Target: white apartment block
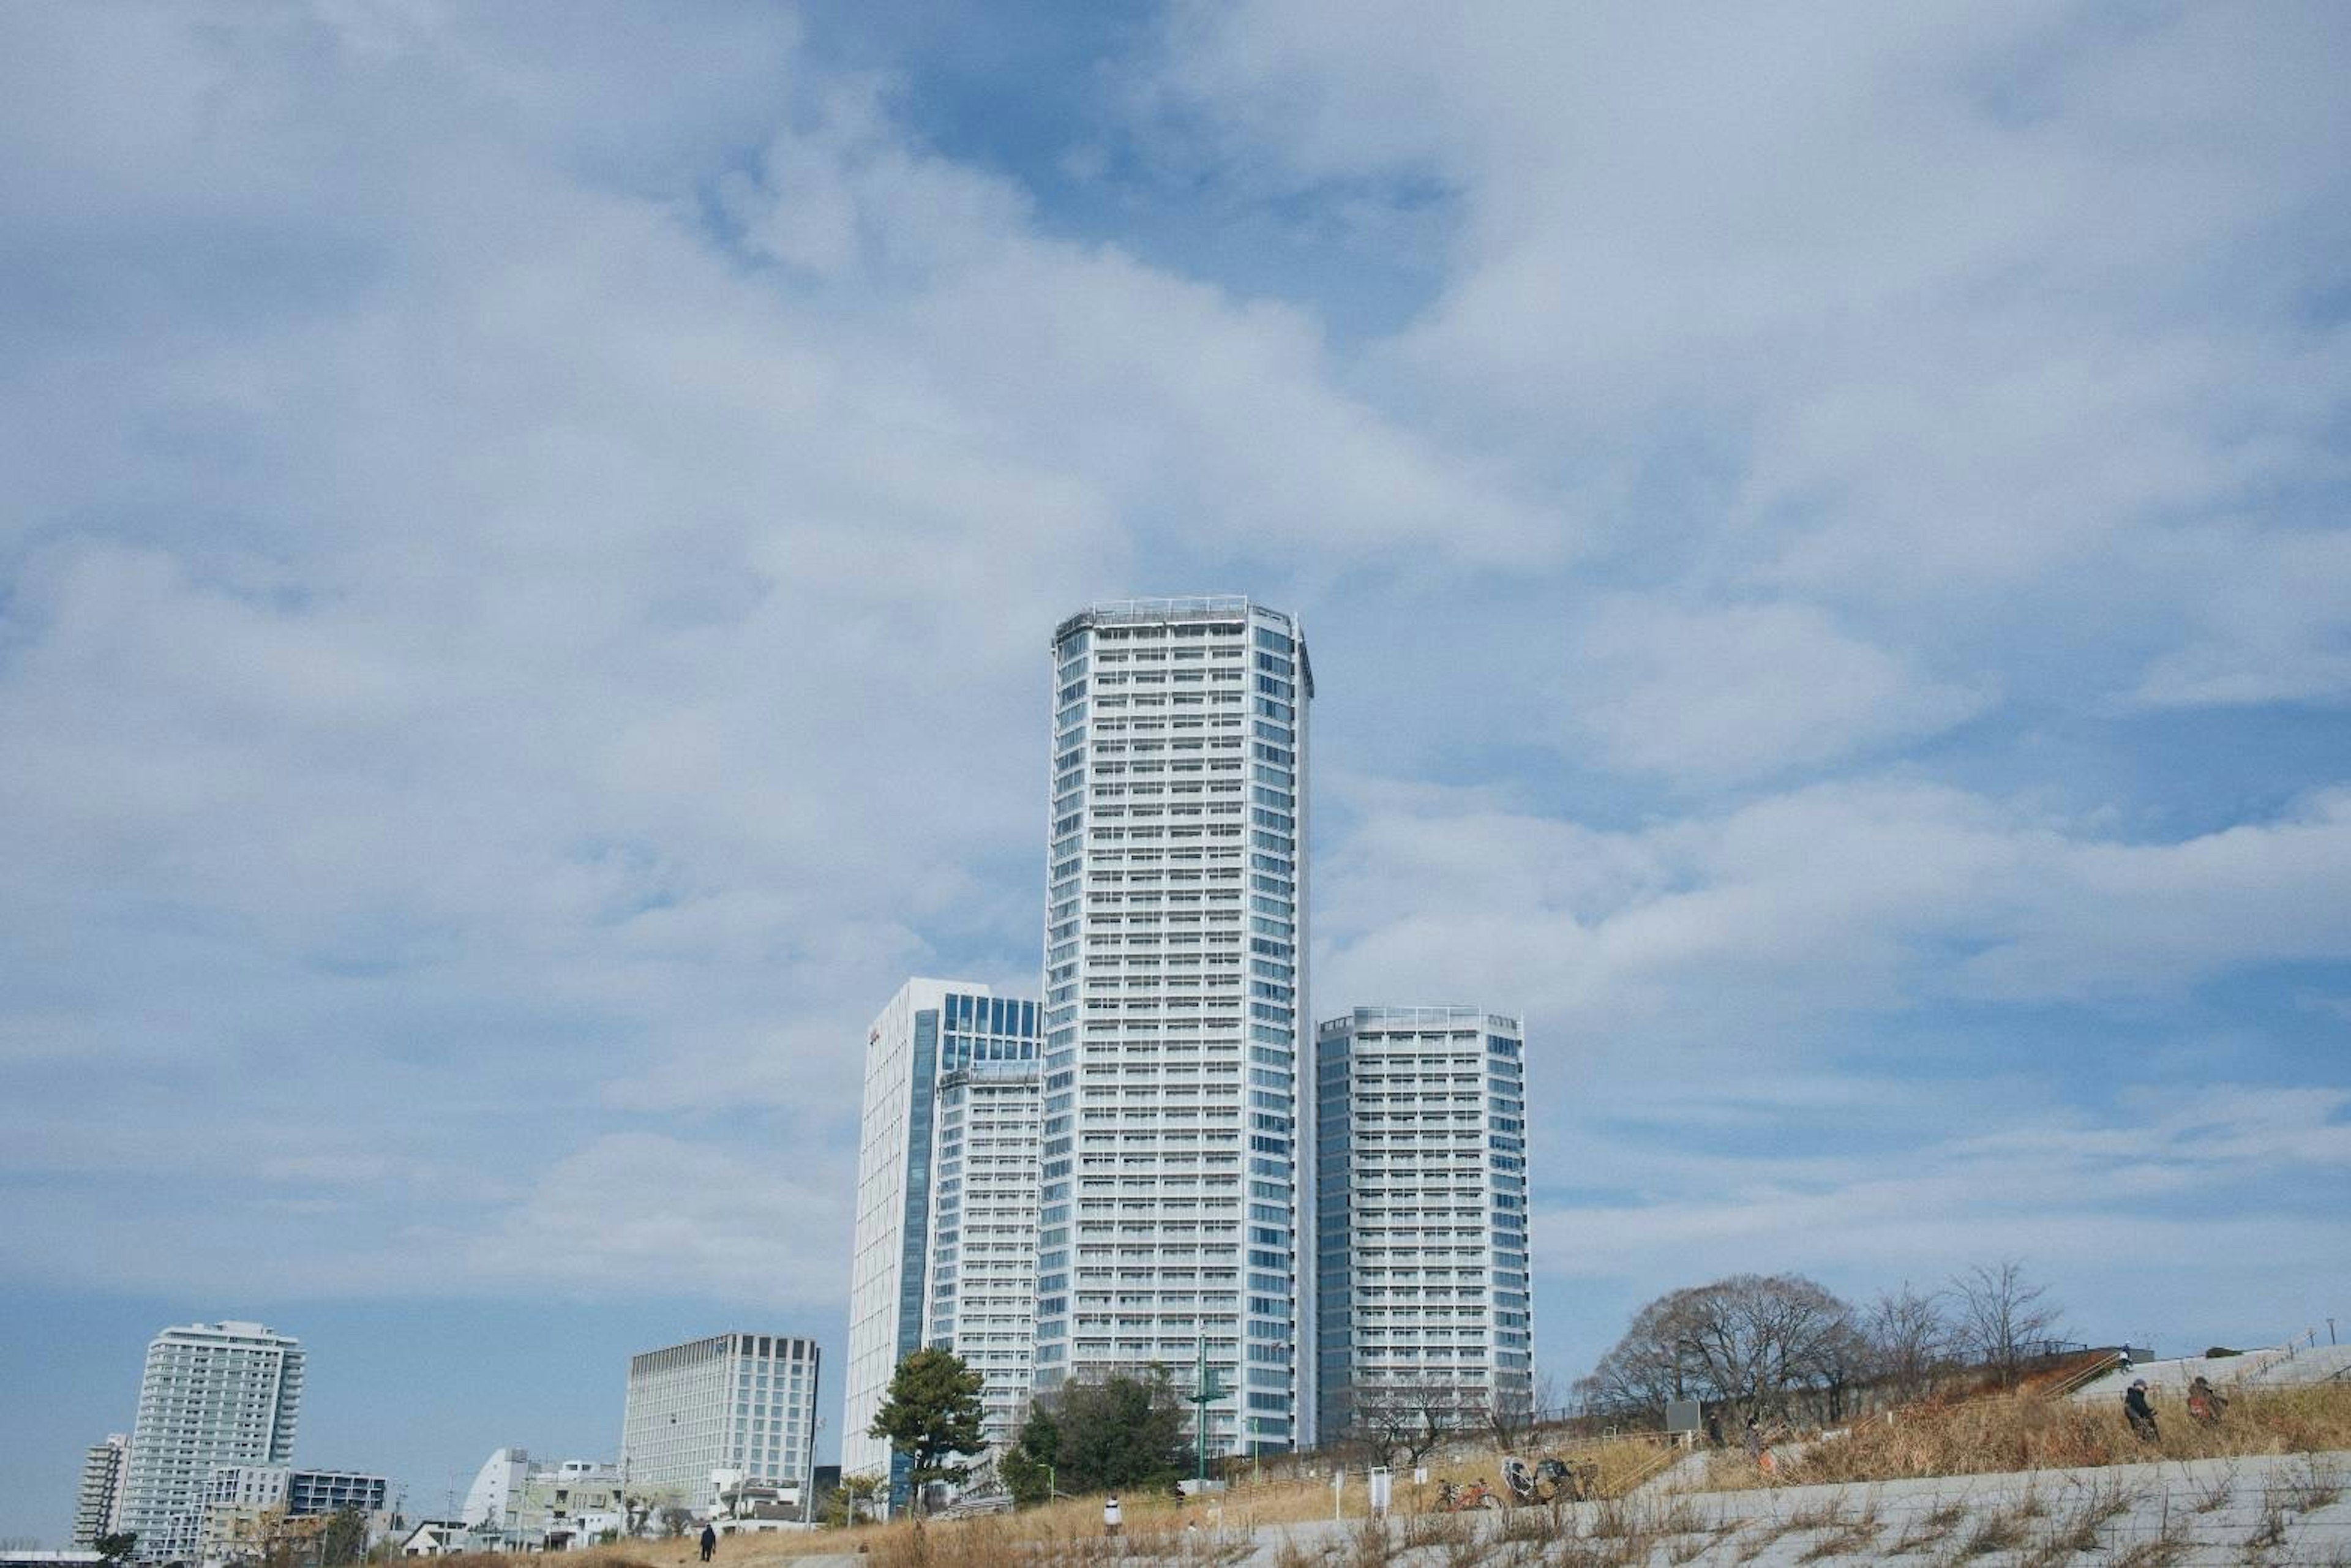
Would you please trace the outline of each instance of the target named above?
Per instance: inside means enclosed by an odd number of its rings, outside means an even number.
[[[820,1352],[814,1342],[801,1338],[730,1333],[633,1355],[628,1372],[621,1472],[629,1490],[664,1489],[684,1505],[705,1511],[716,1506],[721,1471],[782,1488],[794,1501],[807,1496],[812,1479]]]
[[[137,1556],[143,1562],[192,1559],[197,1549],[206,1485],[214,1466],[235,1464],[282,1465],[291,1458],[303,1381],[304,1354],[298,1341],[253,1322],[225,1322],[165,1329],[149,1345],[123,1487],[121,1528],[138,1533]]]
[[[87,1449],[78,1489],[72,1545],[78,1549],[93,1549],[99,1536],[118,1530],[122,1485],[130,1438],[126,1434],[110,1434],[103,1441]]]
[[[1028,1024],[1021,1058],[967,1061],[944,1071],[939,1081],[931,1245],[925,1282],[925,1343],[952,1349],[983,1379],[983,1432],[990,1448],[1008,1443],[1028,1405],[1033,1376],[1036,1234],[1040,1109],[1035,1003],[1020,1002]]]
[[[1465,1007],[1364,1008],[1319,1027],[1317,1051],[1320,1252],[1317,1280],[1321,1419],[1325,1437],[1340,1436],[1366,1422],[1383,1403],[1448,1409],[1464,1426],[1479,1423],[1497,1406],[1523,1412],[1532,1406],[1523,1032],[1519,1019]]]
[[[874,1020],[867,1035],[841,1437],[842,1472],[891,1475],[893,1497],[903,1497],[904,1463],[869,1432],[899,1361],[925,1344],[953,1349],[983,1376],[987,1438],[996,1444],[1008,1437],[1031,1387],[1038,1136],[1039,1009],[1036,1002],[995,997],[978,983],[917,977],[903,986]]]
[[[1313,1442],[1312,1364],[1297,1348],[1314,1344],[1311,1291],[1301,1288],[1302,1260],[1314,1255],[1300,1140],[1311,1140],[1312,1108],[1298,1080],[1306,1057],[1308,710],[1314,689],[1305,645],[1291,617],[1238,597],[1105,602],[1069,618],[1055,632],[1045,971],[1044,1070],[1036,1354],[1038,1386],[1155,1362],[1189,1369],[1200,1351],[1227,1394],[1207,1410],[1211,1448],[1225,1453]]]

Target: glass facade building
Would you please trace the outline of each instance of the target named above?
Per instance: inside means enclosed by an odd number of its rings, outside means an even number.
[[[982,1375],[989,1442],[1008,1437],[1030,1391],[1038,1166],[1039,1004],[996,996],[976,982],[915,978],[903,986],[870,1027],[866,1047],[841,1443],[843,1473],[892,1474],[893,1500],[904,1502],[905,1462],[867,1432],[903,1356],[928,1343],[954,1350]]]
[[[1531,1315],[1525,1128],[1524,1034],[1519,1019],[1471,1008],[1361,1008],[1318,1029],[1316,1075],[1320,1249],[1316,1281],[1321,1425],[1327,1438],[1375,1427],[1384,1410],[1434,1411],[1464,1426],[1480,1425],[1496,1406],[1522,1412],[1532,1407]]]
[[[1189,1370],[1201,1351],[1227,1394],[1207,1409],[1211,1447],[1222,1453],[1299,1446],[1313,1440],[1312,1365],[1296,1348],[1313,1343],[1312,1299],[1300,1285],[1314,1217],[1303,1199],[1301,1139],[1311,1139],[1311,1112],[1298,1078],[1306,1054],[1308,711],[1314,688],[1305,644],[1292,618],[1242,597],[1105,602],[1067,619],[1054,633],[1045,969],[1043,1116],[1037,1268],[1037,1385],[1154,1363]]]

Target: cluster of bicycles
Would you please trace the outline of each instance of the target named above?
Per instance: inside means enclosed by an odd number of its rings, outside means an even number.
[[[1597,1495],[1601,1469],[1591,1461],[1568,1461],[1547,1456],[1531,1467],[1518,1458],[1505,1458],[1502,1467],[1503,1484],[1499,1489],[1481,1478],[1464,1484],[1447,1479],[1438,1484],[1437,1500],[1439,1510],[1453,1511],[1583,1500]]]

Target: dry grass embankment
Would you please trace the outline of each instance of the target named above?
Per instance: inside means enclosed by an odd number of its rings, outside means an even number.
[[[782,1568],[808,1555],[860,1554],[876,1568],[985,1568],[1016,1561],[1040,1568],[1081,1568],[1118,1555],[1181,1557],[1189,1550],[1193,1562],[1206,1564],[1246,1555],[1259,1529],[1333,1519],[1333,1495],[1328,1477],[1243,1482],[1214,1499],[1176,1504],[1168,1494],[1122,1494],[1123,1546],[1113,1551],[1102,1534],[1101,1496],[1071,1498],[1015,1514],[931,1521],[918,1529],[909,1521],[813,1532],[729,1537],[719,1549],[718,1568]],[[1399,1481],[1393,1497],[1394,1513],[1408,1517],[1434,1511],[1440,1481],[1501,1483],[1501,1453],[1432,1466],[1427,1485]],[[1602,1496],[1614,1496],[1653,1473],[1658,1450],[1653,1442],[1631,1439],[1573,1448],[1573,1458],[1600,1466]],[[684,1568],[697,1560],[691,1539],[625,1542],[566,1558],[582,1568]],[[1341,1517],[1360,1520],[1369,1512],[1364,1471],[1353,1468],[1336,1502]],[[501,1558],[486,1556],[444,1561],[438,1568],[513,1568]],[[1553,1449],[1537,1441],[1521,1451],[1530,1461]]]
[[[2178,1402],[2158,1406],[2159,1442],[2145,1443],[2129,1429],[2117,1399],[2084,1404],[2024,1396],[1987,1398],[1939,1408],[1915,1408],[1858,1423],[1845,1437],[1813,1442],[1766,1475],[1737,1450],[1718,1453],[1710,1468],[1709,1485],[1720,1489],[1865,1481],[2179,1460],[2351,1449],[2351,1385],[2325,1384],[2304,1387],[2245,1391],[2232,1398],[2222,1422],[2210,1427],[2192,1423]]]

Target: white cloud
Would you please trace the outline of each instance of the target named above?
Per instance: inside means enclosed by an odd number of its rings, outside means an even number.
[[[2341,421],[2351,382],[2330,261],[2351,237],[2346,161],[2311,153],[2351,141],[2336,77],[2346,40],[2331,7],[2288,5],[2252,26],[2223,12],[2004,5],[1811,6],[1802,16],[1716,5],[1615,15],[1508,3],[1460,16],[1392,4],[1339,13],[1295,0],[1181,9],[1144,101],[1209,131],[1213,168],[1246,171],[1270,202],[1353,201],[1391,187],[1400,206],[1439,186],[1453,208],[1433,298],[1379,355],[1386,391],[1432,424],[1488,444],[1575,499],[1584,546],[1696,612],[1796,596],[1859,628],[1895,627],[1941,672],[1984,668],[2020,693],[2239,703],[2344,692],[2335,616],[2351,573],[2325,543],[2273,543],[2282,525],[2340,531]],[[2306,570],[2281,627],[2231,613],[2214,638],[2175,650],[2180,619],[2271,593],[2273,548]],[[2189,561],[2171,541],[2192,520],[2210,537]]]
[[[2351,1096],[2335,1088],[2262,1088],[2219,1083],[2193,1093],[2133,1094],[2104,1116],[2064,1116],[2008,1096],[2009,1124],[1976,1132],[1954,1115],[1952,1089],[1903,1092],[1837,1141],[1857,1149],[1832,1154],[1803,1147],[1732,1154],[1588,1135],[1561,1140],[1577,1157],[1555,1163],[1548,1178],[1556,1191],[1609,1183],[1616,1171],[1642,1186],[1631,1200],[1552,1201],[1538,1210],[1533,1240],[1539,1270],[1553,1282],[1548,1300],[1563,1304],[1595,1287],[1627,1279],[1660,1291],[1747,1269],[1813,1272],[1858,1297],[1909,1281],[1930,1290],[1971,1261],[2019,1256],[2071,1311],[2067,1331],[2094,1343],[2114,1343],[2156,1329],[2172,1354],[2232,1337],[2273,1343],[2304,1327],[2351,1257],[2351,1243],[2319,1202],[2274,1201],[2243,1213],[2244,1196],[2283,1175],[2314,1198],[2351,1168]],[[1585,1320],[1574,1308],[1580,1375],[1623,1323]],[[2184,1265],[2217,1252],[2265,1260],[2260,1270],[2207,1270]]]
[[[602,1137],[554,1164],[522,1202],[492,1219],[486,1232],[459,1239],[455,1252],[468,1277],[486,1282],[556,1287],[594,1294],[700,1293],[724,1300],[804,1308],[830,1304],[840,1296],[839,1268],[852,1229],[845,1172],[810,1169],[805,1158],[783,1148],[750,1154],[648,1132]]]
[[[1095,596],[1236,585],[1141,580],[1144,560],[1322,558],[1334,568],[1402,550],[1481,560],[1555,557],[1562,530],[1508,478],[1347,392],[1312,316],[1168,275],[1115,249],[1045,236],[1018,187],[918,144],[872,83],[810,68],[788,18],[598,28],[401,6],[285,6],[15,17],[0,79],[15,317],[36,324],[0,358],[0,465],[25,476],[0,542],[0,1038],[25,1115],[86,1132],[81,1102],[134,1072],[185,1093],[116,1100],[134,1130],[234,1100],[262,1075],[340,1147],[409,1147],[423,1171],[334,1197],[389,1232],[495,1144],[511,1183],[609,1171],[648,1115],[684,1115],[707,1138],[749,1104],[826,1161],[852,1136],[862,1023],[908,972],[941,962],[1033,987],[1044,640],[1058,618]],[[198,1245],[125,1221],[122,1248],[91,1260],[63,1223],[17,1238],[16,1276],[152,1285],[218,1275]],[[151,1157],[62,1164],[84,1187],[54,1213],[108,1213],[108,1175],[218,1179],[201,1141],[158,1135]],[[512,1284],[453,1212],[430,1227],[441,1283]],[[374,1289],[397,1268],[288,1274],[287,1289]],[[203,1235],[245,1268],[274,1243],[229,1229]],[[297,1184],[269,1182],[253,1202],[312,1201]]]
[[[1323,873],[1326,949],[1316,972],[1323,1008],[1437,997],[1523,1009],[1578,1049],[1687,1051],[1790,1040],[1817,1052],[1824,1022],[1854,1009],[1908,1012],[1944,1000],[2135,1003],[2168,997],[2246,965],[2351,959],[2351,811],[2341,794],[2318,795],[2284,818],[2168,842],[2119,841],[2103,829],[1944,787],[1869,780],[1812,786],[1708,816],[1600,834],[1499,805],[1489,793],[1356,787],[1350,797],[1360,824]]]
[[[1987,699],[1978,692],[1923,678],[1896,656],[1847,635],[1816,609],[1795,603],[1736,604],[1698,611],[1646,600],[1625,599],[1601,604],[1579,629],[1563,698],[1569,722],[1596,735],[1616,766],[1709,781],[1761,777],[1841,759],[1855,752],[1931,734],[1980,712]]]

